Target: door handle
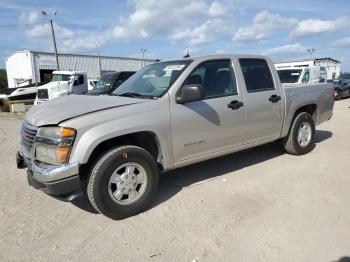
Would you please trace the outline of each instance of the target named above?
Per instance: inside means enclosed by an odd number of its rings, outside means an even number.
[[[281,97],[277,95],[272,95],[269,99],[270,102],[275,103],[279,101],[280,99],[281,101]]]
[[[233,101],[231,101],[227,106],[227,107],[233,109],[231,110],[236,110],[243,106],[244,105],[243,102],[242,102],[235,100]]]

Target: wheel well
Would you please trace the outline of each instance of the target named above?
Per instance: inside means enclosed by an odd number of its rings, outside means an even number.
[[[163,169],[162,162],[162,158],[159,144],[156,135],[152,132],[146,131],[141,132],[133,133],[113,138],[102,142],[94,149],[89,158],[86,164],[81,165],[80,169],[81,179],[84,180],[87,176],[91,167],[97,160],[100,155],[104,153],[117,146],[130,145],[137,146],[142,148],[149,152],[154,158],[158,165],[160,169]]]
[[[312,117],[314,120],[315,121],[316,121],[316,117],[317,105],[315,104],[308,104],[310,105],[306,105],[298,109],[294,115],[294,119],[299,113],[304,112],[309,113]]]

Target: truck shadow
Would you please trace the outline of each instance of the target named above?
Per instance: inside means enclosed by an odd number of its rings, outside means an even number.
[[[196,164],[174,170],[166,173],[161,176],[157,196],[151,207],[152,208],[166,201],[178,193],[184,188],[193,186],[193,185],[219,177],[228,173],[234,172],[247,167],[255,165],[285,154],[285,152],[279,140],[275,142],[250,149],[209,160]],[[316,130],[315,140],[316,144],[324,141],[332,137],[332,132],[321,130]]]
[[[246,167],[261,163],[285,154],[285,152],[279,141],[278,141],[250,149],[235,153],[213,159],[174,170],[161,175],[157,194],[154,201],[148,209],[151,209],[173,197],[184,188],[219,177],[228,173],[237,171]],[[72,204],[84,210],[84,211],[96,214],[97,212],[89,202],[85,196],[81,195],[70,202],[73,203]],[[316,143],[320,143],[332,137],[332,132],[321,130],[316,130]]]

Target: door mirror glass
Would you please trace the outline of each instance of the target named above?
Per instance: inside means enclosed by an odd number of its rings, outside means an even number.
[[[193,84],[191,85],[186,85],[181,89],[180,93],[181,94],[176,97],[176,102],[180,104],[184,104],[184,103],[202,100],[205,96],[204,93],[204,89],[202,85],[198,84]]]

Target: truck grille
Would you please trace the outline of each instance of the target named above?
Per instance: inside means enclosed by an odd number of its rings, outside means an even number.
[[[21,142],[23,145],[28,151],[29,152],[32,148],[37,132],[37,128],[28,124],[25,122],[24,122],[21,128]]]
[[[38,99],[48,99],[48,89],[38,89],[37,92]]]

